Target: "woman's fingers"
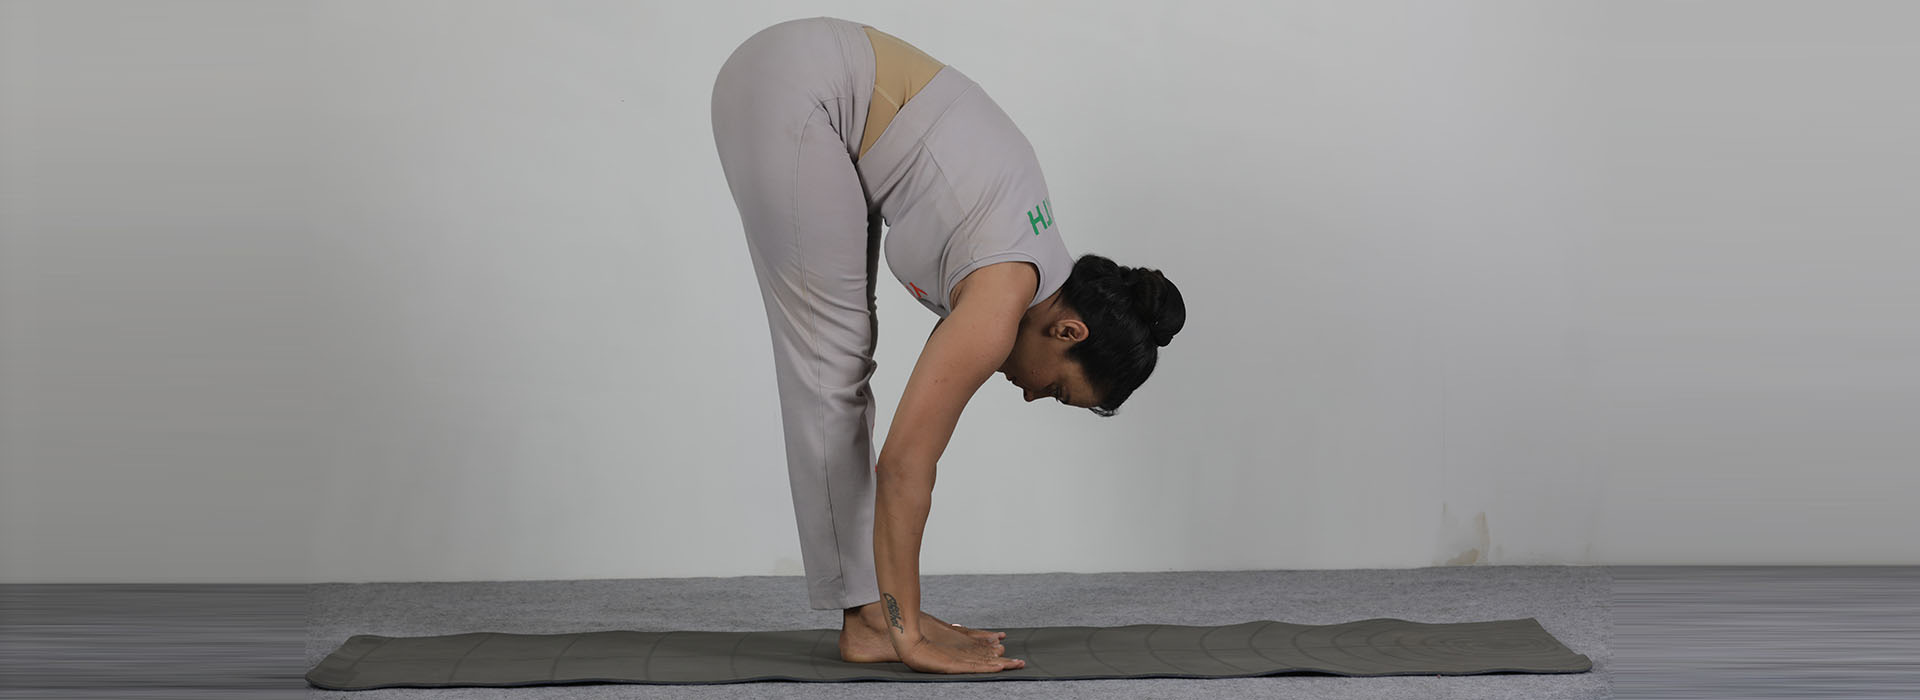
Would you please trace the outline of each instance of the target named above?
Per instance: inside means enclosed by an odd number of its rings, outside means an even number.
[[[1026,665],[1024,660],[1003,658],[997,655],[987,656],[983,647],[965,651],[937,644],[928,643],[923,640],[901,653],[901,660],[915,671],[945,673],[969,673],[994,672],[1022,668]]]

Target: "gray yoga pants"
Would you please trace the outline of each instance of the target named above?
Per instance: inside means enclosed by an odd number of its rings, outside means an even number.
[[[741,219],[770,329],[791,489],[811,609],[856,607],[879,600],[872,546],[875,487],[873,433],[876,401],[869,387],[877,338],[875,283],[879,260],[880,220],[871,210],[854,165],[874,84],[875,62],[870,42],[859,24],[826,16],[771,25],[746,39],[722,65],[712,89],[711,118],[717,152]]]

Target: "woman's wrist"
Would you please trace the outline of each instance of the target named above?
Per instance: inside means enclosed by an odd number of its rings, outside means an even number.
[[[898,648],[904,649],[921,639],[917,612],[906,610],[894,596],[884,593],[881,600],[883,621],[890,638]],[[904,646],[900,645],[903,640],[909,643]]]
[[[897,629],[889,628],[889,638],[897,653],[903,654],[925,640],[917,629],[910,629],[904,633]]]

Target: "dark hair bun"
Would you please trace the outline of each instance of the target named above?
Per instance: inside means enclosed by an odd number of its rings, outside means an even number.
[[[1057,293],[1063,306],[1077,314],[1088,330],[1087,337],[1065,348],[1069,359],[1079,362],[1085,375],[1102,398],[1091,410],[1102,416],[1111,416],[1152,373],[1158,362],[1160,351],[1185,324],[1185,307],[1179,290],[1158,270],[1141,267],[1125,267],[1104,256],[1088,252],[1077,257],[1072,271]]]
[[[1154,343],[1161,347],[1167,346],[1173,337],[1184,325],[1184,304],[1178,288],[1157,269],[1139,268],[1126,268],[1125,275],[1134,313],[1148,328]]]

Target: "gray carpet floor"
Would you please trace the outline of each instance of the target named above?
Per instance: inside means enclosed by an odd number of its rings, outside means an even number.
[[[1859,700],[1913,700],[1920,697],[1920,567],[1867,566],[1815,567],[1730,566],[1726,567],[1611,567],[1614,587],[1614,637],[1611,670],[1617,697],[1686,700],[1698,698],[1813,698]]]
[[[1164,679],[905,684],[870,682],[829,684],[778,682],[699,686],[585,685],[513,688],[390,689],[349,692],[311,691],[310,697],[469,699],[624,698],[1259,698],[1524,698],[1541,700],[1608,697],[1611,576],[1599,567],[1460,567],[1405,570],[1278,571],[924,576],[923,605],[945,620],[980,628],[1053,625],[1111,626],[1146,623],[1218,625],[1265,619],[1320,625],[1377,617],[1446,622],[1533,617],[1570,648],[1593,659],[1596,669],[1588,674],[1361,678],[1301,675],[1238,679]],[[476,631],[547,633],[621,629],[755,630],[839,627],[838,613],[808,610],[799,576],[626,580],[384,584],[327,584],[312,586],[306,654],[309,668],[353,634],[420,636]]]
[[[537,632],[692,629],[741,630],[833,627],[835,613],[808,611],[800,577],[768,577],[533,582],[281,585],[67,584],[0,585],[0,698],[233,698],[328,697],[434,699],[840,697],[1123,698],[1604,698],[1841,698],[1886,700],[1920,698],[1920,567],[1891,567],[1482,567],[1380,570],[930,576],[924,582],[927,605],[937,616],[979,627],[1035,625],[1224,624],[1263,618],[1318,624],[1384,616],[1436,622],[1534,617],[1565,644],[1595,662],[1591,674],[1360,678],[1303,675],[1240,679],[1172,679],[950,683],[758,683],[704,686],[593,685],[516,688],[389,689],[348,693],[310,689],[300,676],[353,634],[431,635],[484,630]]]

